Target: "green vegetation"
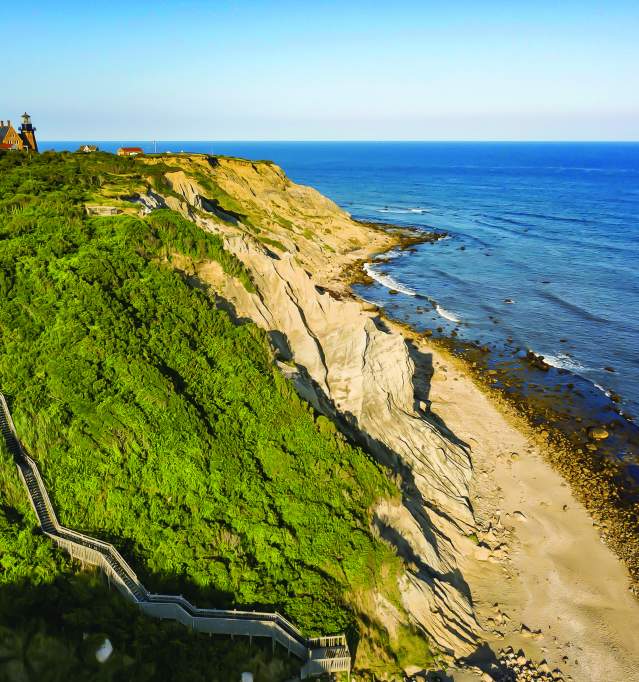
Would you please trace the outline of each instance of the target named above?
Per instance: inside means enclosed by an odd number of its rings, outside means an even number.
[[[104,579],[94,573],[79,573],[67,556],[36,530],[37,525],[16,470],[4,445],[0,441],[0,489],[3,495],[0,516],[0,679],[15,682],[55,682],[70,680],[155,682],[161,680],[204,682],[226,682],[239,679],[242,671],[253,670],[257,682],[289,680],[299,668],[298,662],[281,655],[273,657],[269,641],[257,640],[250,646],[248,640],[236,640],[231,647],[227,638],[212,638],[189,631],[180,624],[148,618],[106,585]],[[100,664],[95,657],[95,653],[106,637],[112,643],[113,653],[106,664]]]
[[[255,291],[254,286],[249,277],[248,273],[240,261],[233,255],[224,249],[222,239],[217,235],[205,232],[179,214],[168,210],[156,210],[147,219],[147,223],[151,225],[154,230],[153,237],[156,241],[157,248],[160,244],[166,258],[175,252],[202,260],[209,259],[218,261],[227,274],[240,280],[248,291]]]
[[[199,186],[206,191],[206,198],[211,206],[225,214],[232,220],[241,221],[244,226],[254,233],[259,233],[259,228],[250,215],[248,215],[244,206],[215,183],[201,171],[194,171],[192,176],[196,179]]]
[[[258,237],[258,241],[268,246],[271,246],[285,253],[288,249],[278,240],[266,237]]]
[[[200,606],[278,609],[310,635],[357,630],[358,618],[351,595],[394,583],[400,560],[370,532],[370,509],[379,497],[397,494],[393,486],[368,455],[346,443],[329,421],[317,416],[273,367],[272,353],[264,333],[252,325],[235,326],[225,312],[214,307],[212,299],[171,267],[171,254],[218,260],[226,272],[252,286],[241,264],[223,249],[221,240],[169,211],[158,211],[143,219],[133,215],[93,218],[84,215],[84,203],[107,187],[148,184],[150,171],[159,179],[163,168],[103,154],[77,155],[47,153],[29,158],[15,153],[0,158],[0,386],[10,400],[19,437],[39,464],[61,522],[115,543],[150,590],[183,593]],[[35,532],[34,521],[5,452],[0,463],[0,625],[16,621],[15,586],[27,595],[15,637],[58,638],[58,646],[69,649],[69,664],[85,659],[78,633],[116,630],[128,656],[137,661],[139,652],[165,648],[158,660],[170,659],[174,640],[187,659],[200,638],[165,623],[150,624],[84,576],[73,576],[68,562]],[[72,619],[63,626],[39,615],[42,603]],[[126,679],[153,679],[140,672]],[[6,656],[6,630],[0,656]],[[63,638],[67,627],[74,644]]]

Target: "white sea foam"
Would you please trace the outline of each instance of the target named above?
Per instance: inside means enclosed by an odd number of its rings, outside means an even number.
[[[561,352],[556,355],[544,355],[544,361],[548,364],[561,369],[565,369],[575,373],[580,373],[585,371],[587,369],[583,365],[569,355]]]
[[[430,212],[430,209],[417,207],[413,208],[405,208],[387,207],[381,208],[375,210],[380,213],[406,214],[421,214]]]
[[[601,391],[608,397],[612,396],[611,395],[611,392],[607,389],[606,389],[597,383],[595,382],[593,382],[594,386]]]
[[[387,288],[392,289],[410,296],[415,296],[416,292],[408,287],[405,286],[398,282],[391,276],[377,272],[371,264],[365,264],[364,269],[367,274],[376,281]]]
[[[459,318],[452,313],[448,311],[438,304],[435,304],[435,308],[437,313],[442,317],[452,322],[457,323],[461,322],[460,318]]]

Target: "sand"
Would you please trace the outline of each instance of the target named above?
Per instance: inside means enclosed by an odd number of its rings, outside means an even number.
[[[629,591],[629,577],[622,563],[602,542],[585,508],[575,501],[567,484],[543,459],[543,450],[533,432],[494,395],[488,396],[474,382],[460,360],[422,340],[421,349],[432,356],[433,374],[430,384],[431,409],[460,438],[470,446],[474,471],[471,499],[480,528],[479,541],[496,551],[479,546],[473,556],[459,557],[460,566],[470,587],[479,622],[493,651],[510,646],[538,662],[546,659],[551,669],[558,667],[579,681],[639,681],[639,603]],[[522,625],[541,634],[521,633]]]

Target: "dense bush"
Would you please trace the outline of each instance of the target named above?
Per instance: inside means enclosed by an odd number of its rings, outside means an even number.
[[[144,219],[129,215],[88,219],[82,205],[115,175],[132,183],[149,182],[144,165],[102,154],[84,156],[45,154],[30,158],[9,154],[0,158],[0,386],[10,399],[19,436],[39,464],[62,523],[114,542],[151,590],[183,592],[201,606],[265,607],[282,611],[309,634],[345,631],[355,622],[350,595],[374,585],[384,562],[387,575],[395,570],[396,558],[369,532],[370,510],[377,498],[394,492],[377,465],[328,425],[321,428],[315,415],[274,368],[266,336],[253,325],[236,326],[211,298],[171,268],[165,254],[178,252],[196,259],[215,258],[226,271],[251,286],[241,265],[224,250],[218,237],[203,232],[176,214],[161,210]],[[27,512],[20,507],[5,457],[0,483],[2,496],[0,584],[49,584],[69,566],[34,534]]]

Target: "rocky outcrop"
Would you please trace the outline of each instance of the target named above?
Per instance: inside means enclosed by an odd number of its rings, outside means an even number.
[[[281,369],[294,381],[300,394],[401,477],[403,498],[399,507],[384,503],[376,510],[375,521],[379,533],[405,558],[408,568],[399,585],[404,607],[412,620],[445,652],[459,657],[474,650],[477,628],[464,579],[457,568],[455,557],[469,545],[467,537],[475,528],[467,494],[472,469],[466,448],[447,433],[420,408],[415,393],[415,366],[403,336],[386,328],[381,318],[345,293],[326,289],[328,274],[338,271],[336,265],[312,268],[328,237],[325,229],[315,241],[307,237],[311,227],[316,230],[318,215],[333,225],[347,224],[352,244],[363,232],[346,214],[318,193],[292,185],[278,168],[264,163],[266,177],[250,182],[227,163],[223,167],[224,192],[250,188],[252,198],[246,209],[256,218],[267,214],[271,230],[277,221],[293,224],[277,234],[296,246],[289,251],[273,252],[246,231],[202,214],[206,209],[202,188],[185,173],[168,173],[173,189],[186,199],[179,208],[206,229],[223,233],[227,249],[236,255],[249,271],[257,293],[250,293],[235,280],[201,273],[232,306],[238,318],[249,318],[269,333],[279,356]],[[250,163],[250,175],[259,175],[259,167]]]

